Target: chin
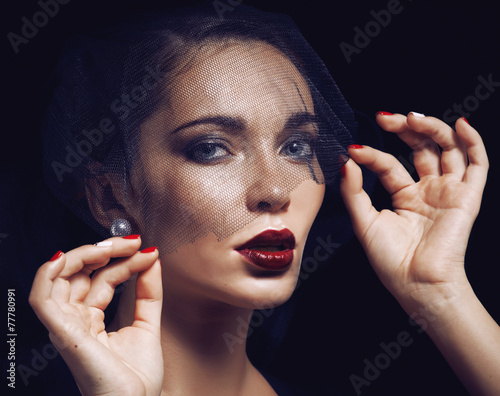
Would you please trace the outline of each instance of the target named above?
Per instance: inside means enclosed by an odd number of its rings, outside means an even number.
[[[293,261],[292,265],[285,270],[281,271],[268,271],[259,269],[249,268],[247,276],[242,279],[240,278],[236,283],[232,285],[230,294],[226,301],[232,305],[243,308],[252,309],[266,309],[278,306],[284,304],[292,295],[296,286],[300,269],[300,265],[301,257],[296,257]]]
[[[267,279],[265,280],[259,280],[251,285],[253,286],[251,290],[243,290],[235,296],[231,304],[242,308],[255,309],[266,309],[279,306],[285,303],[291,296],[295,288],[296,282],[281,282]]]
[[[299,275],[304,243],[299,243],[292,247],[293,253],[290,261],[273,259],[273,254],[269,254],[270,260],[253,260],[245,252],[241,253],[230,240],[217,243],[216,237],[212,235],[198,240],[192,244],[183,246],[175,252],[162,256],[162,265],[164,273],[164,292],[168,294],[176,294],[180,297],[186,297],[188,301],[199,301],[202,305],[211,304],[221,307],[233,307],[237,309],[266,309],[284,304],[292,295],[295,289]],[[305,240],[305,236],[300,234],[300,241]]]

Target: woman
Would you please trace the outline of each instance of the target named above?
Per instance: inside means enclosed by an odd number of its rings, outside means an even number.
[[[464,119],[457,120],[456,133],[439,120],[416,113],[408,115],[381,113],[376,118],[382,128],[396,133],[413,148],[420,181],[416,184],[395,158],[366,146],[349,145],[350,161],[343,150],[350,142],[354,119],[336,88],[324,75],[322,65],[302,40],[294,46],[280,36],[258,33],[270,20],[242,11],[230,19],[252,29],[229,30],[230,22],[180,17],[173,25],[184,31],[153,26],[157,41],[146,40],[149,30],[140,40],[124,35],[115,43],[90,41],[85,52],[73,54],[63,66],[73,72],[90,69],[80,87],[81,75],[66,77],[76,84],[71,92],[65,79],[47,123],[47,130],[64,125],[56,132],[67,139],[67,124],[77,136],[49,149],[48,173],[58,194],[76,202],[80,215],[101,230],[112,226],[115,219],[127,219],[134,233],[56,255],[38,271],[29,300],[69,366],[83,394],[258,394],[275,394],[268,382],[247,359],[244,342],[226,342],[235,329],[246,331],[253,309],[277,306],[289,298],[295,287],[306,237],[323,200],[326,185],[342,170],[341,191],[356,232],[379,278],[409,314],[423,308],[436,317],[427,331],[468,387],[478,393],[494,393],[494,351],[480,357],[475,351],[499,339],[497,327],[473,294],[462,267],[466,241],[479,206],[489,164],[480,137]],[[363,189],[358,163],[375,172],[393,198],[394,212],[376,212]],[[114,288],[137,272],[137,282],[129,282],[112,324],[104,331],[103,314],[113,295]],[[109,57],[101,74],[92,49],[100,45],[111,54],[129,53],[123,72],[116,75],[124,58]],[[122,88],[105,99],[99,88],[118,85]],[[84,100],[76,113],[68,94]],[[137,251],[142,246],[158,246]]]

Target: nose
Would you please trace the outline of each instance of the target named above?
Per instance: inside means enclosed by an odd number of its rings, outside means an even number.
[[[252,212],[257,213],[272,213],[286,210],[290,204],[290,192],[293,188],[290,184],[294,182],[287,179],[279,169],[278,164],[260,162],[253,170],[251,178],[247,186],[246,199],[247,208]]]

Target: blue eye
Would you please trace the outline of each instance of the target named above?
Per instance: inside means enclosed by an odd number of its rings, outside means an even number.
[[[314,155],[314,141],[312,140],[301,138],[293,138],[284,145],[282,149],[282,153],[287,156],[292,157],[292,159],[296,159],[300,160],[309,159]]]
[[[198,163],[210,163],[215,162],[229,155],[230,155],[228,151],[224,145],[220,143],[208,142],[203,142],[196,145],[186,150],[186,156],[191,160]]]

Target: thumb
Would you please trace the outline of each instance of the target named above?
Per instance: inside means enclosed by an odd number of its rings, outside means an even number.
[[[161,319],[162,303],[163,298],[161,268],[160,259],[158,258],[151,267],[139,273],[136,283],[136,302],[133,326],[140,326],[140,323],[148,325],[155,332],[159,332]]]

